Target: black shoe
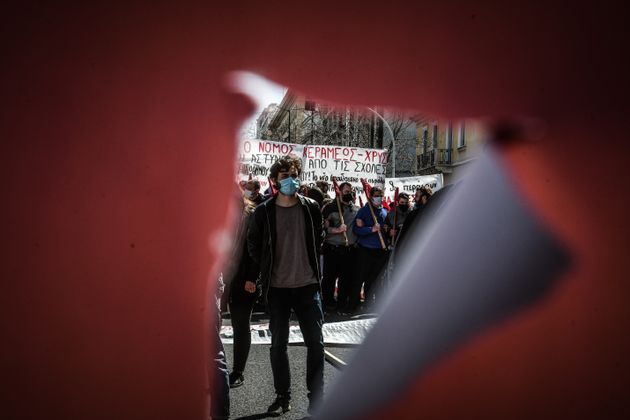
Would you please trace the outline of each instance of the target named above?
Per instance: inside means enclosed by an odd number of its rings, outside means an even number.
[[[267,408],[267,413],[272,414],[283,414],[291,410],[290,400],[286,397],[278,396],[272,404]]]
[[[236,388],[241,386],[244,382],[244,377],[241,373],[233,372],[229,374],[229,387],[232,388]]]

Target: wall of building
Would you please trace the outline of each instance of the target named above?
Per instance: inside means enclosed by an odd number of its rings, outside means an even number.
[[[445,185],[456,182],[464,175],[465,169],[480,153],[486,136],[484,126],[481,121],[470,119],[459,121],[439,120],[424,120],[418,124],[417,131],[418,142],[416,146],[418,173],[422,174],[435,173],[443,173]]]

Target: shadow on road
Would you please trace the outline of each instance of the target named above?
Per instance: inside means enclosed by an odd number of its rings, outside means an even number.
[[[234,419],[237,420],[252,420],[268,418],[274,417],[278,417],[278,415],[271,414],[267,413],[259,413],[261,414],[256,414],[240,417]]]
[[[236,420],[252,420],[268,418],[278,417],[282,416],[278,414],[260,413],[261,414],[256,414],[235,418],[233,419]],[[311,419],[311,417],[307,416],[299,420],[302,420]]]

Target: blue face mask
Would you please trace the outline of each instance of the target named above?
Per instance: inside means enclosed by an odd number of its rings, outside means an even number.
[[[297,178],[288,177],[280,181],[280,192],[284,195],[291,196],[296,193],[298,189],[301,181]]]

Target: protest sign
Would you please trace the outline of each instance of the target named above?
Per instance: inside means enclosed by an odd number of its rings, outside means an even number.
[[[258,180],[261,185],[261,191],[265,191],[269,185],[267,177],[268,177],[270,167],[281,157],[290,154],[295,154],[302,157],[304,145],[253,139],[243,139],[240,144],[238,154],[238,171],[237,180],[247,180],[251,172],[252,178]]]
[[[338,146],[321,146],[305,145],[303,151],[303,172],[302,179],[310,184],[320,181],[331,182],[333,175],[339,184],[349,182],[358,193],[364,192],[360,180],[364,178],[372,185],[385,185],[385,173],[388,160],[388,152],[384,149],[373,149]],[[334,194],[331,188],[330,195]]]
[[[443,187],[443,174],[433,174],[431,175],[426,175],[409,177],[399,178],[387,178],[385,184],[385,196],[390,199],[393,198],[396,187],[398,187],[400,192],[404,192],[412,196],[415,194],[416,188],[425,185],[427,185],[435,192]]]
[[[271,166],[282,156],[293,153],[302,159],[302,171],[301,180],[313,187],[317,181],[325,181],[331,184],[332,176],[336,177],[339,183],[349,182],[360,194],[363,190],[359,178],[365,178],[370,184],[383,186],[385,182],[385,172],[388,159],[388,152],[384,149],[374,149],[338,146],[308,145],[285,143],[253,139],[246,139],[241,141],[238,156],[239,163],[237,180],[246,180],[251,172],[253,178],[259,180],[263,192],[268,186],[267,177]],[[334,194],[331,188],[330,195]]]

